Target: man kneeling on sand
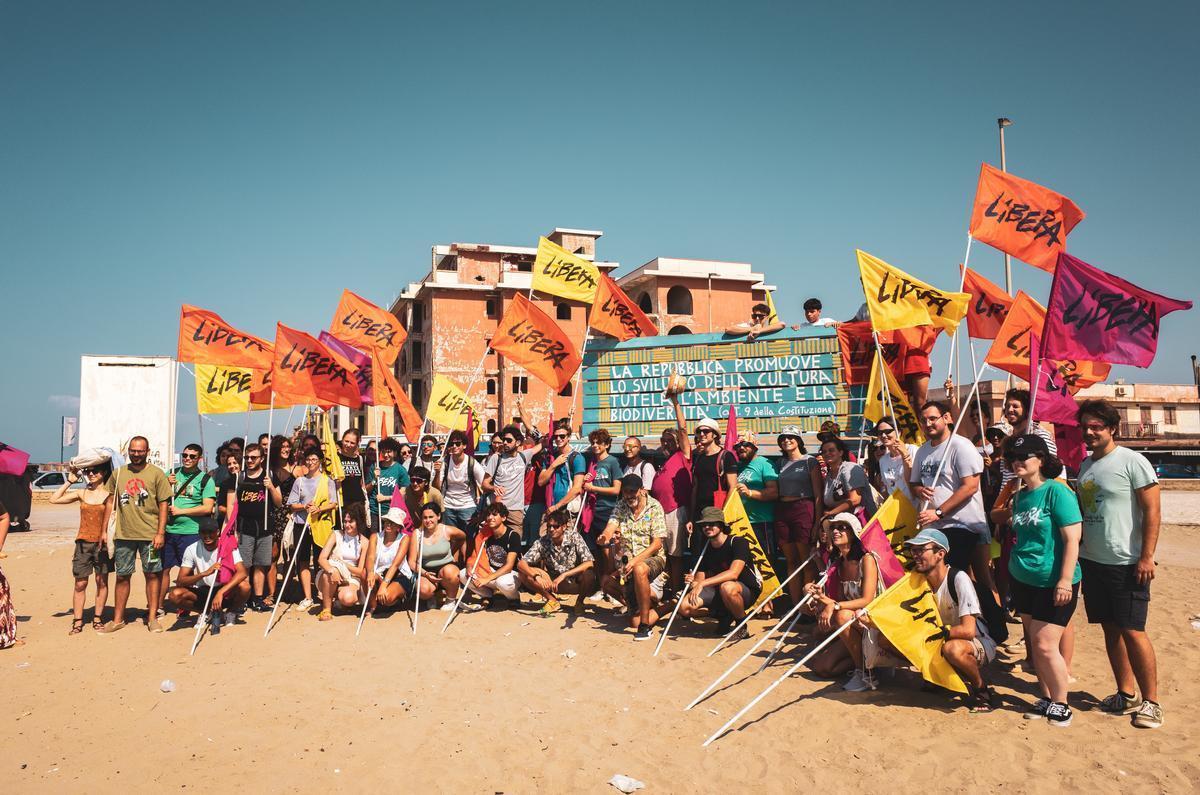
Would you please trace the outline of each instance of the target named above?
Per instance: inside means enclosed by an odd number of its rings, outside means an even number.
[[[577,614],[583,611],[585,597],[597,588],[593,556],[581,535],[574,529],[567,526],[571,520],[568,511],[560,508],[547,514],[544,520],[546,533],[534,542],[517,564],[518,578],[522,586],[547,600],[541,611],[545,616],[559,609],[558,595],[563,594],[577,594],[574,610]]]
[[[695,524],[707,540],[708,545],[696,575],[685,575],[685,582],[691,583],[690,589],[679,610],[684,617],[712,614],[718,617],[718,628],[721,635],[728,633],[731,623],[744,619],[747,607],[754,604],[762,589],[761,577],[753,564],[749,542],[744,538],[730,535],[722,509],[710,506],[703,509],[700,518]],[[730,641],[739,640],[747,636],[744,626]]]
[[[235,572],[228,582],[218,587],[217,580],[221,562],[218,556],[218,544],[219,532],[217,528],[201,526],[200,539],[185,550],[175,587],[169,592],[169,598],[179,609],[202,611],[207,603],[211,611],[211,632],[217,635],[226,620],[224,609],[229,608],[235,613],[240,611],[250,596],[250,586],[239,550],[235,546],[231,551]]]

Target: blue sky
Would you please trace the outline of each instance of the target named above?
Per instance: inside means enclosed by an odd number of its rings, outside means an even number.
[[[631,268],[658,255],[750,261],[776,285],[780,312],[795,317],[804,298],[818,293],[834,316],[849,316],[861,301],[852,250],[861,247],[935,284],[953,286],[980,160],[998,161],[995,118],[1009,115],[1009,169],[1071,196],[1089,215],[1071,236],[1071,253],[1153,290],[1195,299],[1200,109],[1192,40],[1200,12],[1190,3],[829,4],[559,3],[402,4],[398,3],[0,3],[0,251],[6,328],[0,438],[46,460],[57,458],[59,417],[78,393],[79,355],[88,353],[171,354],[180,302],[212,308],[246,330],[271,337],[276,320],[315,331],[327,324],[343,286],[383,303],[428,268],[430,244],[460,240],[528,245],[555,226],[604,229],[599,255]],[[1118,367],[1112,376],[1143,381],[1191,382],[1188,354],[1200,351],[1200,316],[1195,311],[1167,317],[1157,360],[1147,373]],[[1014,260],[1015,284],[1045,300],[1049,277]],[[184,376],[176,445],[191,439],[195,404]],[[1002,281],[1002,255],[977,244],[970,265]]]

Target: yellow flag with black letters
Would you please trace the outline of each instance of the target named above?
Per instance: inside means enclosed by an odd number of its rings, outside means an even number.
[[[211,414],[245,412],[250,411],[250,396],[253,383],[253,373],[251,369],[212,364],[195,364],[195,382],[197,409],[199,414]]]
[[[474,433],[476,443],[482,434],[479,411],[473,408],[464,390],[456,382],[438,373],[433,380],[426,412],[426,419],[430,421],[454,430],[466,430],[468,410],[471,410],[474,420]]]
[[[863,415],[866,419],[877,422],[884,416],[890,413],[895,421],[899,435],[902,441],[909,444],[922,445],[926,440],[916,413],[913,409],[906,394],[897,381],[889,366],[880,366],[881,357],[877,354],[873,359]],[[886,399],[884,392],[884,382],[886,382]]]
[[[864,292],[872,324],[876,331],[882,331],[933,325],[951,334],[966,315],[972,296],[968,293],[942,291],[863,251],[856,250]]]
[[[599,270],[594,263],[569,252],[542,236],[539,240],[533,274],[532,289],[540,293],[553,295],[590,304],[594,302],[599,282]]]
[[[896,649],[915,667],[919,669],[925,680],[950,690],[964,694],[968,691],[961,677],[941,653],[946,638],[945,627],[940,618],[933,592],[924,575],[912,572],[896,582],[865,608],[870,620]]]
[[[750,545],[752,561],[762,577],[762,590],[754,606],[759,604],[779,586],[779,580],[767,556],[758,541],[750,522],[740,495],[737,491],[731,491],[726,500],[723,510],[724,519],[730,530],[730,534],[746,539]]]

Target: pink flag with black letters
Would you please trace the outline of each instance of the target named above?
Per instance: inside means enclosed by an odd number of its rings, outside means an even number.
[[[1036,334],[1030,332],[1029,337],[1031,363],[1036,363],[1037,376],[1034,381],[1033,420],[1050,422],[1056,424],[1077,425],[1076,415],[1077,405],[1069,390],[1068,385],[1053,361],[1040,356],[1040,342]]]
[[[1050,295],[1042,336],[1042,356],[1057,360],[1073,359],[1147,367],[1155,357],[1162,317],[1173,311],[1192,309],[1192,302],[1166,297],[1138,287],[1125,280],[1094,267],[1064,252],[1060,252]]]

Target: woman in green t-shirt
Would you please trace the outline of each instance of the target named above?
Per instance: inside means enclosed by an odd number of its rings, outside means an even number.
[[[1009,560],[1013,606],[1028,628],[1028,640],[1042,695],[1024,717],[1028,719],[1045,718],[1051,726],[1067,727],[1073,716],[1067,702],[1069,667],[1060,645],[1076,606],[1081,575],[1078,558],[1082,519],[1076,496],[1065,483],[1055,479],[1063,470],[1061,462],[1051,454],[1043,438],[1035,433],[1013,438],[1007,445],[1004,456],[1006,463],[1022,483],[1013,500],[1011,524],[1017,539]]]

